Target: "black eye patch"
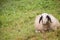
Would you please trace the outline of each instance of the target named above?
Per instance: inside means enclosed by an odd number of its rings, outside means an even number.
[[[39,24],[41,20],[42,20],[43,16],[41,16],[39,20]]]
[[[50,17],[48,15],[45,17],[49,20],[48,21],[52,22]]]

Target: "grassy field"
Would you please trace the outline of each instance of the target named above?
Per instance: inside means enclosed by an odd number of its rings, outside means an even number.
[[[60,21],[60,1],[58,0],[0,0],[0,40],[43,40],[43,38],[42,38],[40,33],[35,33],[34,24],[35,17],[40,14],[45,12],[48,13],[52,14],[54,16]],[[60,36],[59,35],[60,35],[60,31],[59,30],[55,32],[51,32],[47,33],[48,37],[48,40],[59,40]],[[58,35],[58,36],[56,36],[56,32]]]

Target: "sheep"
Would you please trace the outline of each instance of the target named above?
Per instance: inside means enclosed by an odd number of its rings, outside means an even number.
[[[45,13],[42,14],[37,16],[36,15],[35,23],[34,23],[36,31],[37,32],[45,32],[51,30],[55,31],[56,30],[60,27],[60,23],[59,22],[53,15]]]

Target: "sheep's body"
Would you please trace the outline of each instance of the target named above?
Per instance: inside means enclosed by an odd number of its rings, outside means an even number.
[[[60,28],[60,24],[58,20],[54,17],[52,15],[48,15],[50,16],[52,21],[51,26],[50,24],[51,29],[56,30],[59,28]]]
[[[39,22],[41,15],[38,15],[35,20],[35,26],[36,32],[44,32],[45,30],[49,31],[47,30],[57,30],[58,27],[59,29],[60,24],[58,20],[50,14],[46,14],[51,18],[52,23],[48,23],[45,25],[43,25],[42,20],[39,24]],[[42,15],[46,15],[44,14],[46,13],[42,14]]]

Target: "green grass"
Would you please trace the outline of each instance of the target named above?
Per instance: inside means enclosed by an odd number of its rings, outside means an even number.
[[[53,15],[60,21],[60,1],[58,0],[0,0],[0,40],[43,40],[43,38],[42,38],[40,33],[35,33],[34,24],[35,17],[40,14],[45,12],[48,13],[52,14]],[[57,33],[55,32],[53,32],[47,33],[48,37],[49,40],[59,40],[60,35],[59,37],[60,31],[57,32],[58,34],[58,38],[55,33]]]

